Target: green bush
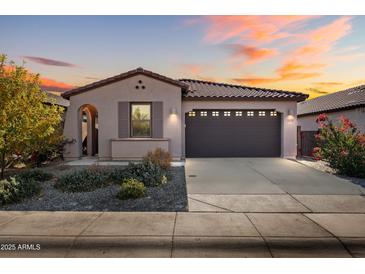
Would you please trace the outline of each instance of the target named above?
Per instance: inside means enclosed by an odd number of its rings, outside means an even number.
[[[29,198],[41,192],[41,187],[39,183],[33,179],[29,178],[22,178],[19,176],[14,176],[16,177],[11,177],[7,179],[0,180],[0,201],[1,205],[18,202],[26,198]]]
[[[17,175],[18,177],[26,179],[32,179],[35,181],[42,182],[47,181],[53,178],[53,176],[51,173],[45,172],[39,169],[33,169],[25,171]]]
[[[105,186],[109,184],[110,180],[109,175],[106,170],[101,169],[97,168],[87,168],[89,169],[84,169],[76,171],[71,172],[61,176],[55,186],[65,192],[86,192],[93,191],[97,189]]]
[[[145,187],[143,183],[138,181],[138,180],[131,178],[127,179],[125,179],[121,185],[120,190],[117,195],[118,198],[123,200],[126,199],[135,199],[140,198],[145,196]]]
[[[159,186],[163,184],[167,183],[167,173],[160,166],[156,165],[149,161],[144,161],[141,163],[130,163],[123,173],[124,173],[124,178],[132,178],[144,183],[145,186]]]
[[[118,183],[122,181],[126,178],[125,173],[126,175],[126,168],[120,167],[122,168],[114,168],[109,172],[109,176],[110,180],[116,183]]]
[[[365,135],[360,133],[354,124],[350,122],[348,118],[342,116],[337,122],[331,122],[325,114],[320,114],[317,119],[317,123],[319,124],[319,132],[316,136],[318,147],[314,147],[313,155],[317,160],[321,159],[328,162],[330,166],[336,170],[339,174],[356,177],[365,177]]]

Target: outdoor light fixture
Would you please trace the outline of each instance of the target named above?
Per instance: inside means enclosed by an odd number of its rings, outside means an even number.
[[[172,115],[176,115],[177,113],[177,109],[175,108],[171,108],[170,111],[171,116]]]
[[[291,109],[289,109],[288,112],[288,116],[287,116],[289,121],[293,121],[294,119],[294,111]]]

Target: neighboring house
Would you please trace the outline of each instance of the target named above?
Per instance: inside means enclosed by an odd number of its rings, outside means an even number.
[[[54,92],[45,91],[47,95],[47,101],[44,103],[49,104],[54,104],[62,107],[66,109],[69,105],[70,105],[69,100],[65,99],[64,98],[53,93]]]
[[[140,68],[65,92],[62,96],[71,102],[67,110],[64,133],[66,138],[75,140],[74,144],[67,144],[64,159],[77,159],[84,155],[97,156],[102,160],[140,159],[149,151],[159,147],[169,151],[174,159],[179,160],[188,157],[295,157],[297,152],[297,122],[296,117],[297,103],[306,99],[308,95],[300,93],[249,87],[188,79],[176,80]],[[82,142],[87,134],[87,142]],[[81,126],[87,121],[87,127]]]
[[[333,93],[313,99],[298,103],[298,126],[300,127],[301,135],[301,154],[307,156],[311,156],[314,145],[315,147],[314,134],[319,130],[316,121],[317,116],[322,113],[326,113],[330,119],[336,121],[342,116],[349,118],[351,122],[353,122],[361,132],[365,133],[365,85],[360,86]]]

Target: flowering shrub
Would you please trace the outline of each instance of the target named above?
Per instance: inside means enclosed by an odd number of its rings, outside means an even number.
[[[315,136],[318,146],[314,148],[313,153],[314,158],[317,160],[321,159],[327,161],[332,168],[336,169],[339,174],[358,177],[365,177],[365,135],[360,133],[354,124],[347,118],[343,116],[335,123],[329,120],[325,113],[318,116],[316,121],[319,126],[319,133]]]

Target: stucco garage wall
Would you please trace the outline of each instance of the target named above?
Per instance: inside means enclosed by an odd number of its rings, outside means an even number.
[[[342,115],[350,119],[350,121],[351,121],[357,125],[358,129],[365,133],[365,108],[355,108],[357,109],[345,110],[331,113],[327,113],[328,117],[331,119],[337,119]],[[301,126],[301,130],[304,131],[314,131],[318,130],[318,127],[316,122],[315,121],[318,115],[319,114],[314,114],[316,115],[311,115],[298,117],[298,125]]]
[[[95,107],[98,112],[99,134],[98,139],[99,143],[98,150],[98,155],[100,159],[111,159],[111,139],[118,139],[118,102],[122,101],[137,102],[144,102],[163,101],[163,114],[164,118],[163,127],[163,138],[169,139],[170,151],[174,158],[181,158],[182,153],[181,134],[181,88],[143,75],[137,75],[108,85],[90,90],[70,97],[70,106],[66,113],[66,120],[64,132],[66,138],[71,139],[75,139],[76,143],[67,145],[64,156],[67,160],[81,157],[79,148],[80,144],[80,139],[79,110],[82,105],[89,104]],[[140,79],[147,89],[134,89]],[[170,113],[172,108],[177,109],[177,115],[171,115]]]
[[[282,113],[282,132],[281,137],[282,157],[291,158],[296,157],[297,151],[297,121],[296,116],[297,102],[293,101],[215,101],[197,101],[183,100],[182,105],[182,110],[183,114],[182,117],[184,126],[185,124],[185,116],[184,114],[195,109],[258,109],[256,110],[265,109],[275,109],[277,111]],[[185,127],[183,127],[182,134],[182,150],[185,154]],[[288,110],[292,110],[294,114],[294,120],[288,120]]]

